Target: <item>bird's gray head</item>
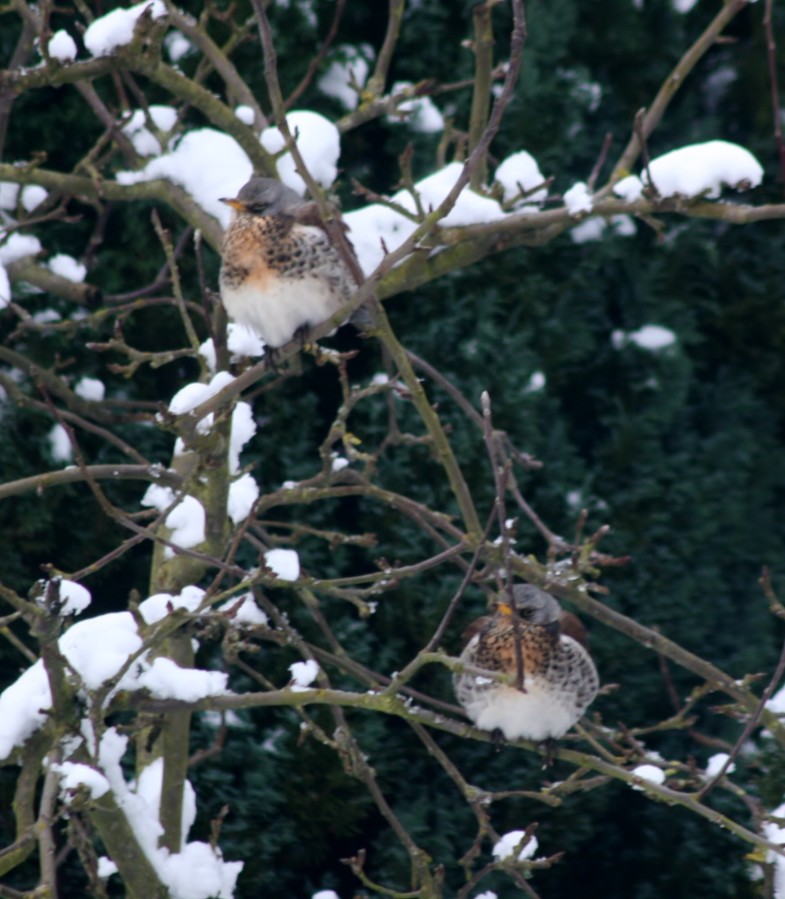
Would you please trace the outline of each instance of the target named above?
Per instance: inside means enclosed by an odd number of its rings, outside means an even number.
[[[507,613],[516,612],[525,623],[544,626],[551,625],[558,622],[561,615],[561,608],[557,600],[551,595],[538,587],[528,584],[520,584],[513,587],[513,601],[511,609],[506,595],[500,604],[501,610],[506,606]]]
[[[305,201],[294,191],[272,178],[253,177],[239,191],[236,198],[221,198],[221,201],[238,211],[245,212],[255,215],[291,214],[304,205]]]

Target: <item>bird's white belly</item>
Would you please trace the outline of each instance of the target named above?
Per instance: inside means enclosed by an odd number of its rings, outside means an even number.
[[[528,677],[525,683],[525,693],[508,686],[501,686],[496,689],[478,691],[464,703],[467,716],[481,729],[491,731],[499,729],[509,741],[522,738],[538,742],[551,738],[558,738],[564,735],[579,717],[573,703],[563,701],[558,692],[545,688],[539,679]]]
[[[257,285],[246,285],[231,287],[222,283],[221,296],[229,317],[257,332],[269,347],[276,348],[288,342],[300,327],[317,325],[327,320],[340,304],[330,294],[322,281],[312,278],[305,278],[283,284],[274,282],[261,291]]]

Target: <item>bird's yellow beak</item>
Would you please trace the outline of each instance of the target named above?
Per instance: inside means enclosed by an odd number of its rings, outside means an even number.
[[[220,198],[220,202],[222,202],[228,205],[237,210],[242,211],[246,209],[246,205],[241,201],[237,199],[229,198]]]
[[[496,605],[496,610],[501,614],[509,616],[513,616],[513,610],[512,606],[508,603],[503,601],[499,601]]]

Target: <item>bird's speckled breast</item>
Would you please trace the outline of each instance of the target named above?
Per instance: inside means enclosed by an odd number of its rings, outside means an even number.
[[[347,301],[354,287],[339,256],[323,231],[312,226],[295,224],[285,216],[266,217],[240,214],[225,233],[222,250],[223,261],[220,276],[221,296],[230,318],[247,326],[259,334],[268,346],[275,348],[287,343],[300,328],[315,326],[325,321]]]

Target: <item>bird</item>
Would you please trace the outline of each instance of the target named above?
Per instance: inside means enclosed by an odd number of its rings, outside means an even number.
[[[219,277],[221,299],[230,318],[246,326],[261,337],[268,349],[276,350],[298,335],[304,340],[309,329],[326,321],[347,302],[358,285],[340,252],[330,239],[315,204],[303,199],[294,191],[272,178],[252,177],[239,191],[235,198],[219,198],[233,209],[232,220],[223,237],[221,252],[222,262]]]
[[[553,741],[563,736],[580,718],[597,695],[599,682],[597,670],[585,645],[585,629],[575,616],[563,612],[557,600],[550,594],[534,585],[520,583],[512,588],[512,595],[499,600],[492,615],[480,619],[468,629],[468,640],[459,658],[465,668],[454,674],[454,691],[468,718],[480,729],[500,733],[507,740],[526,739],[539,743]],[[480,672],[507,674],[507,683]]]

